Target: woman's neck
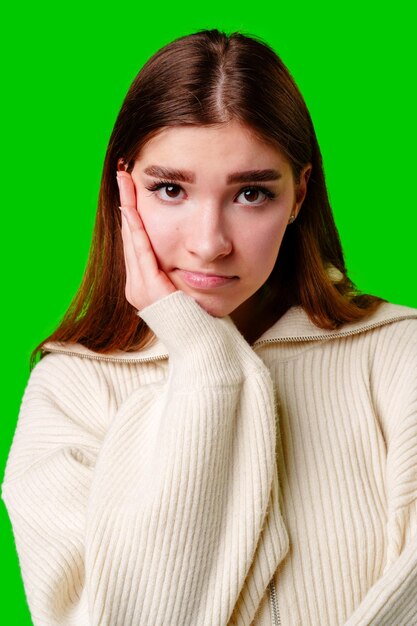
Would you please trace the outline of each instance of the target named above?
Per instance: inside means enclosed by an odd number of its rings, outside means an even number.
[[[230,316],[240,332],[248,343],[252,344],[278,320],[288,309],[289,305],[284,303],[268,302],[258,291],[230,314]]]

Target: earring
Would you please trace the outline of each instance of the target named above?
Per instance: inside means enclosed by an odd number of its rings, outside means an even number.
[[[294,222],[296,218],[295,215],[291,215],[289,219],[288,224],[290,224]]]

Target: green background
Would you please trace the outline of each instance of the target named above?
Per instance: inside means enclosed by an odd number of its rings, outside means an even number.
[[[415,100],[415,18],[410,5],[398,2],[388,10],[379,2],[322,3],[314,2],[266,2],[253,6],[238,2],[186,3],[114,3],[108,6],[99,2],[75,2],[59,5],[14,3],[3,11],[1,44],[3,61],[2,132],[3,209],[2,278],[3,287],[2,326],[5,332],[3,404],[0,465],[4,468],[29,370],[29,355],[33,348],[56,328],[81,281],[90,244],[103,161],[109,135],[127,89],[144,62],[162,46],[177,37],[202,28],[215,28],[260,36],[276,50],[291,71],[308,104],[322,151],[329,191],[352,279],[361,289],[397,303],[417,307],[416,254],[415,148],[416,144]],[[8,516],[2,501],[0,511],[3,563],[1,570],[1,624],[24,626],[31,624]]]

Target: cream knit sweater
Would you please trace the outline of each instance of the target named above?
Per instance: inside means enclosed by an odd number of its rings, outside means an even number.
[[[274,622],[286,626],[417,626],[417,310],[384,303],[373,317],[331,333],[315,327],[299,307],[292,308],[250,347],[229,318],[213,318],[185,293],[176,291],[143,310],[141,316],[159,338],[151,347],[139,352],[99,355],[78,344],[48,344],[49,353],[33,369],[25,391],[2,486],[2,496],[11,519],[27,599],[35,626],[271,626]],[[273,577],[278,603],[273,617],[269,583]]]

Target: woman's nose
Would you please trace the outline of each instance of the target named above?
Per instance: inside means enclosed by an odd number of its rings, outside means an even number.
[[[186,245],[189,252],[199,257],[203,262],[208,263],[220,258],[228,255],[232,250],[232,241],[227,229],[224,217],[220,209],[212,206],[207,206],[198,208],[191,222],[188,231]]]

